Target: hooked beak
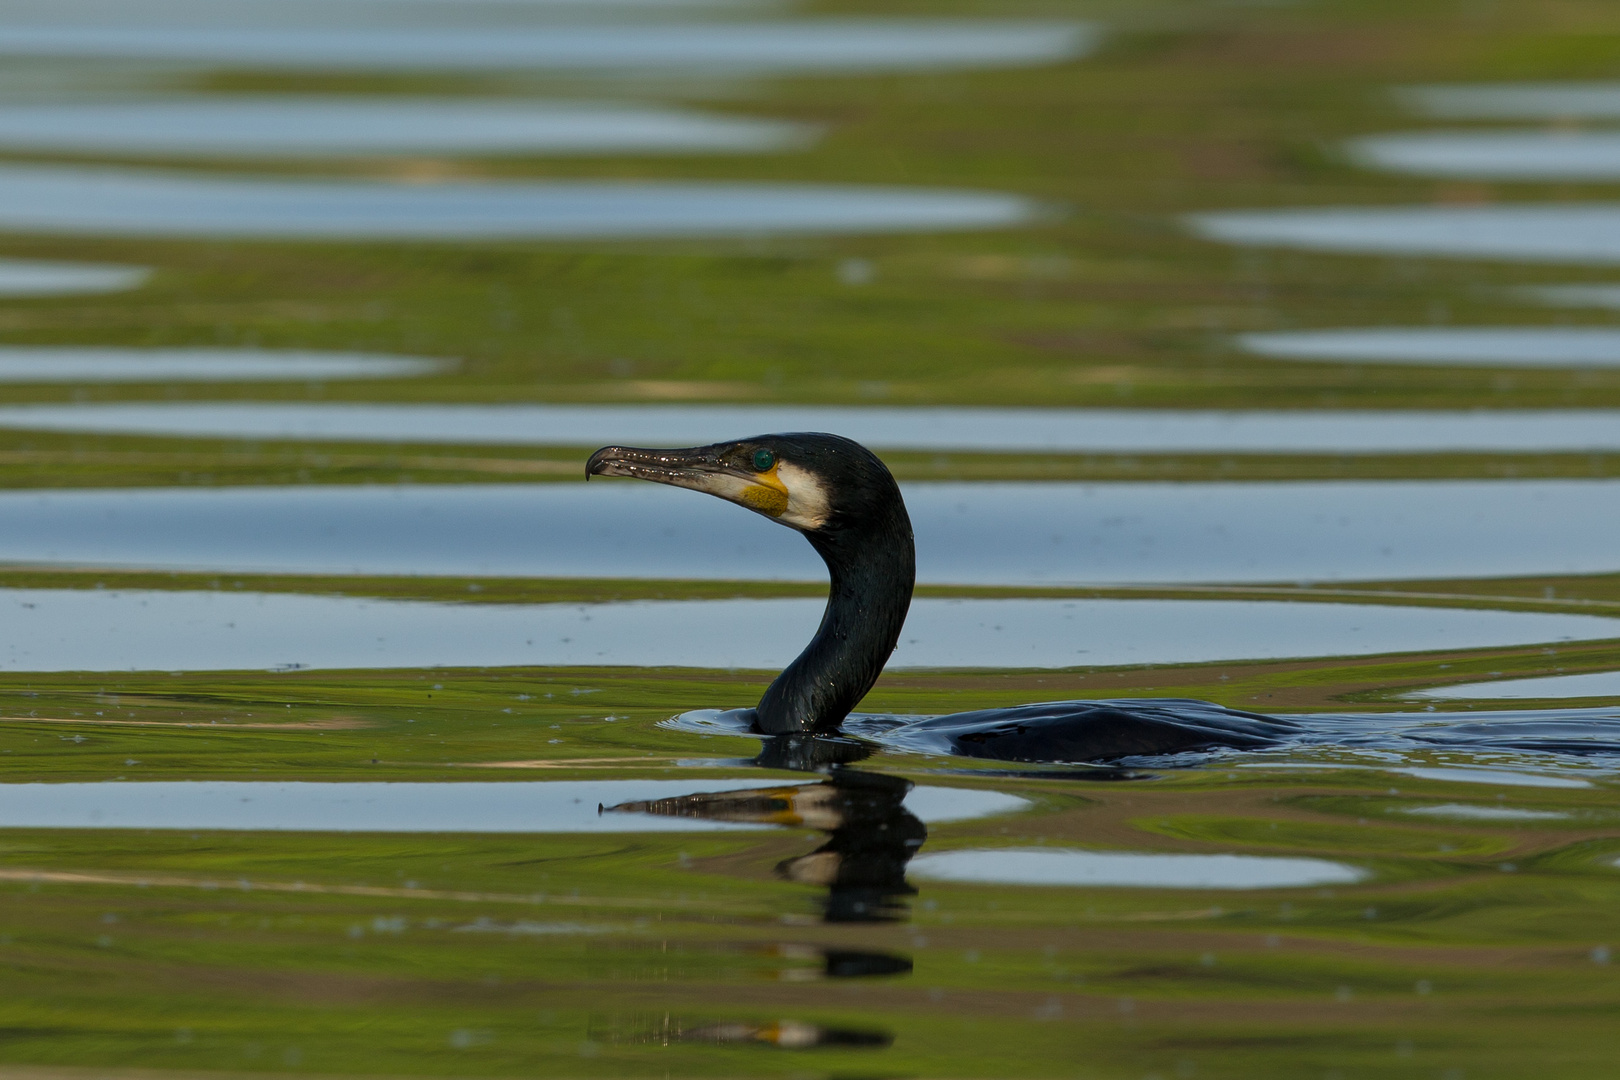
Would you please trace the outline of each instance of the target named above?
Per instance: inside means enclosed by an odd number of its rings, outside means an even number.
[[[779,518],[788,509],[789,495],[774,466],[766,472],[756,472],[726,462],[721,455],[722,445],[679,449],[650,449],[610,446],[598,450],[587,460],[585,476],[625,476],[704,492],[733,502],[772,518]]]

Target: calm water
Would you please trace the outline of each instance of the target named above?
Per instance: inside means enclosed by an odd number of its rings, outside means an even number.
[[[1554,821],[1567,820],[1571,815],[1566,813],[1497,806],[1485,806],[1456,803],[1404,808],[1402,812],[1410,815],[1466,821]]]
[[[729,152],[782,150],[807,144],[816,130],[806,125],[654,107],[547,101],[304,97],[276,97],[0,105],[0,147],[24,151],[225,157],[296,157],[383,154],[462,154],[485,155]]]
[[[1420,779],[1495,787],[1516,787],[1545,788],[1566,790],[1589,788],[1594,786],[1592,781],[1569,776],[1546,775],[1527,771],[1506,771],[1491,769],[1456,767],[1441,768],[1399,767],[1390,771]],[[1585,731],[1584,717],[1576,717],[1571,727]],[[1602,719],[1612,720],[1613,714],[1611,710]],[[1541,714],[1525,714],[1533,718]],[[1480,756],[1489,758],[1488,752]]]
[[[227,0],[144,0],[136,5],[123,0],[7,0],[0,4],[0,23],[20,26],[73,25],[144,27],[212,26],[241,28],[409,25],[454,25],[546,21],[561,17],[611,15],[623,11],[632,16],[645,16],[650,12],[679,13],[681,9],[732,8],[756,6],[749,0]]]
[[[212,1036],[201,1021],[227,1010],[282,1004],[264,988],[273,977],[360,969],[384,987],[415,986],[423,976],[388,971],[409,962],[426,973],[425,1003],[390,1001],[367,1028],[373,1047],[404,1036],[374,1029],[401,1008],[435,1055],[473,1054],[536,1033],[517,1055],[547,1067],[603,1056],[633,1075],[695,1060],[709,1076],[744,1073],[750,1059],[820,1067],[831,1059],[876,1065],[980,1050],[1036,1075],[1055,1074],[1092,1032],[1160,1042],[1154,1021],[1172,989],[1211,1009],[1229,989],[1286,978],[1290,989],[1263,1030],[1292,1030],[1297,1007],[1356,1021],[1363,1006],[1417,1016],[1409,1030],[1421,1038],[1437,1010],[1476,986],[1478,953],[1408,939],[1412,918],[1433,924],[1461,894],[1516,908],[1520,894],[1560,886],[1605,890],[1614,852],[1601,849],[1559,872],[1519,854],[1530,840],[1564,845],[1580,828],[1545,818],[1548,800],[1602,821],[1612,799],[1593,787],[1529,788],[1461,782],[1461,768],[1424,780],[1390,769],[1312,770],[1305,785],[1275,766],[1190,786],[1167,780],[1080,785],[1050,780],[1021,794],[958,785],[918,787],[880,771],[845,769],[807,783],[745,777],[541,783],[102,782],[0,784],[0,822],[31,828],[0,868],[0,883],[31,917],[13,941],[37,957],[47,946],[31,928],[48,911],[62,922],[75,955],[145,971],[182,926],[185,946],[264,974],[244,1002],[215,990],[195,1005],[166,994],[164,1040],[186,1048]],[[1609,977],[1607,948],[1579,926],[1556,944],[1555,975],[1599,993]],[[445,982],[485,988],[489,998],[468,1008],[445,999]],[[1288,792],[1285,811],[1257,810],[1257,782]],[[338,1036],[300,1025],[297,1043],[326,1050]],[[363,1005],[319,1001],[321,1015],[370,1016]],[[287,1027],[247,1028],[262,1056]],[[1521,1001],[1525,972],[1515,969],[1497,997]],[[300,944],[323,959],[279,968]],[[211,975],[222,960],[191,959],[186,969]],[[979,1027],[986,1001],[1007,1011]],[[1456,812],[1413,820],[1416,806]]]
[[[1421,111],[1438,118],[1457,119],[1552,120],[1565,119],[1620,119],[1620,83],[1571,81],[1419,86],[1402,88],[1397,93],[1400,100]]]
[[[1602,181],[1620,178],[1620,134],[1604,132],[1521,131],[1499,132],[1470,132],[1442,131],[1371,136],[1352,141],[1347,148],[1353,160],[1366,166],[1416,175],[1491,180]]]
[[[1555,775],[1559,763],[1543,755],[1539,760],[1526,757],[1519,760],[1513,770],[1464,766],[1431,767],[1390,765],[1383,770],[1390,774],[1451,783],[1499,788],[1544,788],[1564,790],[1580,790],[1594,787],[1593,781],[1569,774]],[[1373,766],[1370,760],[1355,763],[1311,761],[1236,762],[1235,768],[1325,774]],[[1614,710],[1556,710],[1551,715],[1563,715],[1575,723],[1590,719],[1611,725],[1615,719]],[[1526,713],[1470,714],[1476,718],[1533,719],[1538,720],[1548,713]],[[1477,760],[1504,759],[1506,755],[1493,755],[1485,751],[1473,755]],[[1606,780],[1606,775],[1596,770],[1582,770],[1598,781]],[[1534,771],[1537,764],[1550,771]],[[1400,807],[1396,811],[1405,814],[1408,808]],[[1399,757],[1389,757],[1386,761],[1398,761]],[[1466,759],[1466,753],[1452,756]],[[1400,795],[1396,788],[1388,794]],[[1393,716],[1396,721],[1407,718]]]
[[[972,849],[920,855],[909,864],[910,873],[922,880],[1040,886],[1214,889],[1253,889],[1352,884],[1367,876],[1355,868],[1325,860],[1255,856],[1086,851],[1027,848],[1023,849]]]
[[[168,671],[602,665],[611,666],[775,669],[787,665],[815,633],[824,601],[807,598],[623,602],[588,604],[461,604],[264,593],[0,589],[0,671]],[[1544,613],[1362,605],[1236,601],[1020,599],[986,600],[917,599],[889,668],[1034,668],[1374,654],[1620,638],[1620,619]]]
[[[828,184],[665,182],[398,183],[222,178],[174,173],[0,165],[0,229],[25,233],[109,234],[126,236],[402,239],[555,238],[612,238],[749,235],[764,233],[874,233],[996,228],[1025,223],[1037,212],[1033,203],[1015,196],[979,192]]]
[[[1620,204],[1593,202],[1471,206],[1293,209],[1202,213],[1188,218],[1192,231],[1209,239],[1231,243],[1357,254],[1388,254],[1532,262],[1610,264],[1620,261]]]
[[[269,830],[407,833],[610,833],[695,832],[754,828],[749,823],[679,817],[599,812],[599,806],[672,797],[691,791],[692,780],[596,780],[531,782],[346,782],[158,781],[115,783],[0,783],[0,828],[68,828]],[[1029,810],[1027,800],[993,791],[922,787],[912,789],[904,801],[905,809],[927,823],[945,823]],[[745,790],[758,786],[758,780],[701,780],[709,791]]]
[[[0,259],[0,297],[24,297],[111,293],[137,288],[147,280],[151,271],[145,267],[15,259]]]
[[[1348,361],[1426,365],[1526,367],[1620,367],[1620,330],[1584,327],[1393,327],[1385,328],[1252,333],[1237,339],[1245,349],[1262,355],[1292,360],[1333,362]]]
[[[774,664],[796,652],[820,616],[816,599],[450,605],[248,591],[0,590],[0,963],[7,973],[0,1074],[1481,1079],[1611,1073],[1620,1050],[1620,687],[1607,674],[1517,691],[1594,694],[1570,709],[1457,695],[1515,692],[1514,682],[1396,698],[1445,679],[1528,672],[1620,642],[1620,618],[1360,605],[1166,600],[920,600],[896,670],[841,739],[757,740],[687,713],[757,697],[760,673],[631,664]],[[1620,255],[1620,203],[1453,205],[1489,191],[1375,171],[1310,167],[1310,148],[1387,130],[1391,66],[1402,79],[1602,70],[1603,17],[1512,0],[1454,23],[1359,7],[1221,5],[1125,18],[1099,64],[1090,27],[1061,23],[809,19],[810,7],[680,9],[704,0],[0,0],[0,86],[23,154],[447,154],[779,149],[810,120],[827,141],[808,152],[734,162],[725,177],[775,183],[608,183],[632,175],[691,177],[703,166],[557,163],[556,182],[346,181],[0,165],[0,230],[11,254],[160,266],[157,291],[133,299],[10,303],[9,341],[98,349],[259,339],[212,300],[373,291],[401,319],[258,327],[264,341],[515,358],[538,341],[549,364],[636,356],[714,324],[746,335],[775,274],[824,267],[802,306],[774,310],[831,322],[799,344],[870,350],[911,332],[932,333],[927,304],[968,304],[983,340],[967,350],[1037,348],[1022,330],[1089,331],[1046,360],[1083,378],[1090,362],[1181,366],[1237,400],[1257,363],[1223,341],[1231,310],[1306,332],[1257,346],[1339,364],[1437,364],[1385,385],[1426,386],[1426,402],[1485,402],[1490,381],[1442,366],[1613,365],[1601,326],[1579,333],[1411,327],[1459,297],[1593,307],[1566,321],[1604,324]],[[1269,581],[1620,571],[1620,481],[908,485],[925,581]],[[0,492],[0,561],[189,568],[823,580],[799,537],[699,495],[635,484]],[[1,408],[7,423],[44,429],[451,443],[702,442],[759,429],[840,426],[885,448],[1147,454],[1610,451],[1617,435],[1602,371],[1526,381],[1566,389],[1570,413],[563,408]],[[1082,694],[1197,694],[1279,715],[1272,749],[1127,760],[1105,767],[946,757],[915,716]],[[1458,169],[1509,137],[1517,159],[1489,167],[1607,173],[1590,151],[1607,133],[1568,139],[1491,131],[1373,144],[1403,168]],[[1409,100],[1465,121],[1620,116],[1612,86],[1454,86]],[[1260,260],[1217,246],[1155,243],[1153,224],[1199,189],[1222,241],[1311,251],[1594,263],[1553,272],[1388,261]],[[585,125],[537,103],[264,100],[276,87],[326,93],[634,94],[645,103]],[[505,286],[536,315],[519,326],[408,310],[412,288]],[[611,303],[641,317],[544,329],[555,274],[630,283]],[[546,238],[826,234],[759,245],[692,241],[666,254],[529,249]],[[1391,369],[1265,363],[1298,392],[1377,387]],[[435,248],[333,252],[313,244],[262,249],[215,240],[423,239]],[[1522,655],[1361,658],[1387,650],[1519,646]],[[1008,228],[1005,235],[845,239],[843,233]],[[739,339],[717,342],[709,378],[730,378]],[[937,358],[911,333],[919,397]]]
[[[1018,585],[1121,582],[1258,582],[1596,573],[1620,570],[1620,480],[1394,481],[1170,484],[912,484],[904,487],[917,538],[919,579],[926,582]],[[802,538],[763,518],[699,494],[628,481],[589,484],[20,491],[0,493],[0,561],[245,572],[490,575],[723,580],[825,580],[825,568]]]
[[[564,71],[669,69],[679,71],[793,74],[927,71],[1050,64],[1079,58],[1092,49],[1097,35],[1089,25],[1067,22],[1015,22],[988,20],[823,20],[747,23],[692,23],[546,26],[334,27],[127,26],[41,22],[0,24],[0,56],[157,61],[313,70],[462,70],[517,69]]]
[[[64,406],[0,406],[0,428],[130,434],[376,442],[580,446],[616,443],[647,446],[698,445],[771,431],[832,431],[878,449],[1090,452],[1379,453],[1601,450],[1620,448],[1620,410],[1374,411],[1238,411],[683,405],[637,406],[587,405],[554,406],[386,405],[271,403],[129,403]],[[1286,343],[1300,340],[1320,352],[1322,336],[1290,335]],[[1268,349],[1270,337],[1250,335],[1251,348]],[[1429,343],[1405,339],[1411,349]]]
[[[408,377],[439,373],[451,365],[447,361],[410,357],[290,350],[200,348],[150,349],[19,346],[0,346],[0,383],[74,383],[293,381]]]
[[[1415,692],[1412,697],[1436,700],[1522,700],[1601,697],[1620,697],[1620,671],[1591,673],[1499,680],[1477,683],[1460,684]]]

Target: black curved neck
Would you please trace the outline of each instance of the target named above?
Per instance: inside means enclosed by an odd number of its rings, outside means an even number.
[[[759,729],[768,733],[833,732],[875,682],[896,645],[907,613],[915,582],[915,554],[911,523],[896,489],[892,502],[878,515],[857,525],[805,534],[827,565],[831,579],[828,603],[816,635],[802,653],[768,688],[757,707]]]

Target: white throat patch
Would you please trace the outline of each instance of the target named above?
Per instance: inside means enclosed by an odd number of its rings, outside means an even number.
[[[777,519],[798,529],[813,530],[825,524],[830,514],[830,494],[815,475],[783,460],[777,467],[777,477],[788,494],[788,506]]]

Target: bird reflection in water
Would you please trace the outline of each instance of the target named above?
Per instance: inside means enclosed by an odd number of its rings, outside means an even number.
[[[813,783],[691,795],[616,805],[606,811],[814,829],[826,834],[826,841],[816,850],[780,863],[775,872],[786,880],[825,888],[822,917],[829,923],[892,921],[906,916],[905,899],[917,892],[905,879],[905,866],[927,839],[926,825],[902,805],[913,784],[902,778],[849,768],[847,762],[870,751],[848,740],[790,736],[771,737],[754,763],[774,768],[825,769],[825,779]]]
[[[821,912],[826,923],[864,923],[897,921],[907,916],[906,899],[918,891],[905,880],[905,866],[927,839],[926,825],[903,805],[912,783],[902,778],[848,768],[849,763],[869,755],[870,749],[850,740],[793,735],[769,737],[752,764],[768,768],[820,772],[825,778],[816,782],[721,792],[701,792],[670,798],[622,803],[602,811],[812,829],[826,834],[826,841],[811,852],[780,862],[775,873],[787,880],[826,889]],[[665,1015],[655,1031],[638,1036],[635,1041],[690,1042],[771,1046],[780,1049],[845,1048],[885,1048],[894,1040],[888,1032],[784,1020],[765,1023],[742,1021],[688,1023]],[[791,966],[781,970],[783,982],[910,975],[914,966],[908,956],[873,951],[781,944],[771,950],[782,959],[819,962],[817,967]]]
[[[689,1024],[670,1016],[666,1016],[649,1031],[629,1039],[620,1038],[614,1041],[668,1045],[676,1043],[701,1043],[762,1046],[788,1050],[805,1050],[818,1048],[867,1049],[884,1049],[893,1043],[893,1036],[886,1032],[864,1029],[835,1027],[789,1020],[765,1023],[727,1022]]]

